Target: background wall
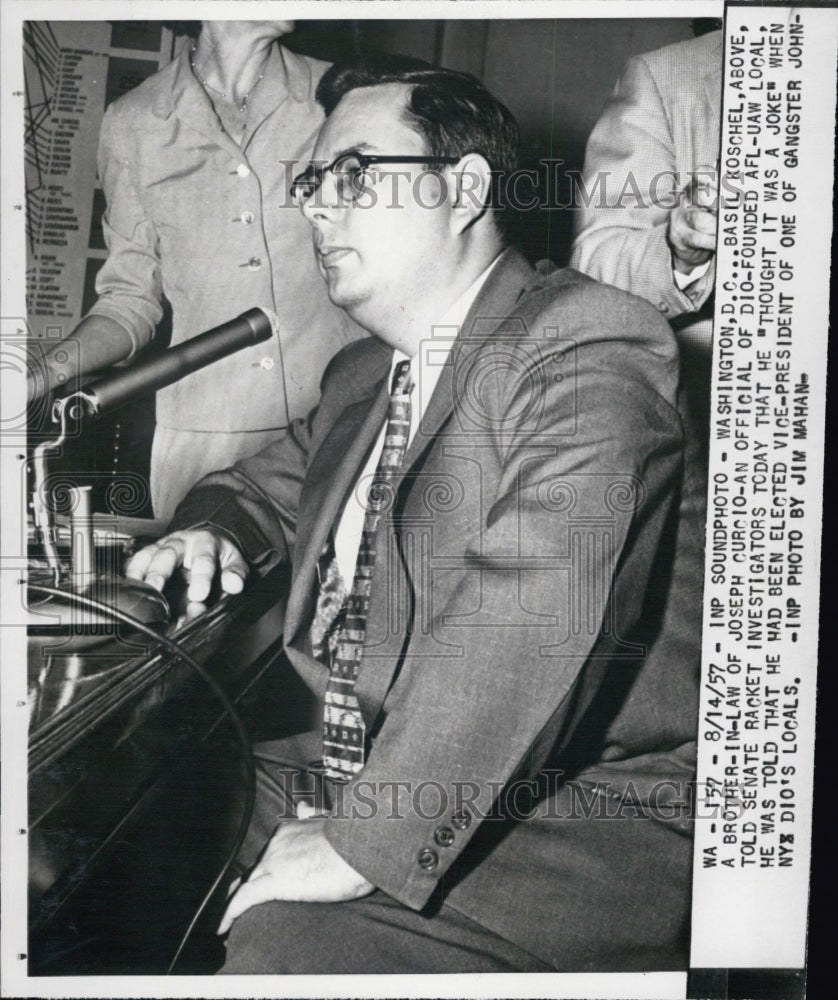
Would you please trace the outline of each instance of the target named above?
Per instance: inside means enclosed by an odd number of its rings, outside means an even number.
[[[159,22],[99,22],[29,22],[24,37],[27,101],[28,314],[32,340],[49,341],[67,335],[95,299],[94,278],[106,255],[101,226],[104,198],[95,178],[95,150],[100,120],[106,105],[169,62],[185,41]],[[522,166],[535,168],[544,157],[561,160],[565,170],[581,170],[586,139],[628,57],[694,36],[690,19],[633,19],[600,20],[442,20],[304,21],[282,42],[300,52],[332,61],[372,48],[407,54],[479,76],[516,116],[522,129]],[[132,405],[70,444],[58,465],[94,486],[97,510],[111,507],[116,477],[123,478],[122,497],[130,496],[130,508],[120,512],[151,515],[143,491],[153,424],[153,399]],[[570,210],[557,208],[520,213],[511,227],[513,237],[531,260],[549,257],[562,265],[568,261],[573,219]],[[30,416],[33,440],[43,433],[53,436],[43,406]],[[156,338],[163,346],[169,338],[165,318]]]

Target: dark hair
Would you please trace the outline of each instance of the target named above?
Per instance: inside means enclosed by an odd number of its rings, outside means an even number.
[[[480,153],[492,169],[494,184],[492,206],[504,208],[502,193],[505,186],[501,181],[517,168],[519,128],[511,112],[487,90],[479,80],[470,74],[431,66],[422,60],[400,55],[376,54],[331,66],[322,77],[316,91],[316,99],[329,117],[343,96],[352,90],[391,83],[413,85],[404,109],[404,122],[423,138],[430,157],[461,157],[469,153]]]
[[[718,18],[693,18],[691,25],[695,37],[700,37],[711,32],[720,30],[723,26],[723,20]]]
[[[163,26],[169,29],[176,36],[186,36],[196,40],[201,33],[202,25],[202,21],[163,21]]]

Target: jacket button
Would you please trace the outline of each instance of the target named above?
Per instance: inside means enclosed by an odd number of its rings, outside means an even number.
[[[253,270],[257,270],[261,268],[262,262],[260,258],[256,257],[249,258],[248,265],[249,269]]]
[[[471,816],[465,810],[456,810],[451,817],[451,823],[457,830],[464,830],[468,828],[471,822]]]
[[[445,826],[436,827],[434,834],[434,839],[437,845],[444,847],[449,847],[454,843],[455,837],[453,830]]]
[[[236,167],[236,172],[238,176],[243,178],[249,176],[251,172],[250,168],[246,163],[241,163]]]
[[[241,214],[240,219],[244,224],[248,225],[252,224],[255,220],[255,216],[253,212],[246,211]]]
[[[418,863],[421,868],[426,871],[433,871],[437,866],[439,861],[438,854],[433,849],[425,848],[419,852],[418,859]]]
[[[263,357],[259,363],[262,369],[268,371],[272,370],[274,366],[274,360],[269,357]]]

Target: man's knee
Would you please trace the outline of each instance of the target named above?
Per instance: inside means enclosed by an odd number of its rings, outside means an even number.
[[[277,973],[283,971],[280,967],[282,944],[282,938],[277,938],[270,934],[264,925],[263,912],[272,908],[271,904],[263,904],[244,913],[234,923],[227,938],[225,963],[219,974],[238,974]]]
[[[225,964],[218,974],[277,974],[310,973],[318,967],[315,952],[322,953],[323,945],[322,935],[313,928],[310,935],[306,929],[305,913],[313,908],[309,905],[291,902],[274,901],[254,906],[236,919],[227,938]]]

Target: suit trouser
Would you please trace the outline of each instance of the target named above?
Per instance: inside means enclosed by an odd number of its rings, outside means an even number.
[[[337,903],[268,902],[252,907],[236,920],[227,939],[227,957],[221,974],[248,974],[435,973],[555,971],[552,967],[443,904],[430,915],[414,912],[378,890],[363,899]],[[328,782],[290,762],[276,748],[281,744],[256,745],[257,794],[253,817],[237,862],[238,873],[245,872],[255,863],[275,828],[284,821],[293,821],[295,804],[302,800],[328,808],[331,798]]]

